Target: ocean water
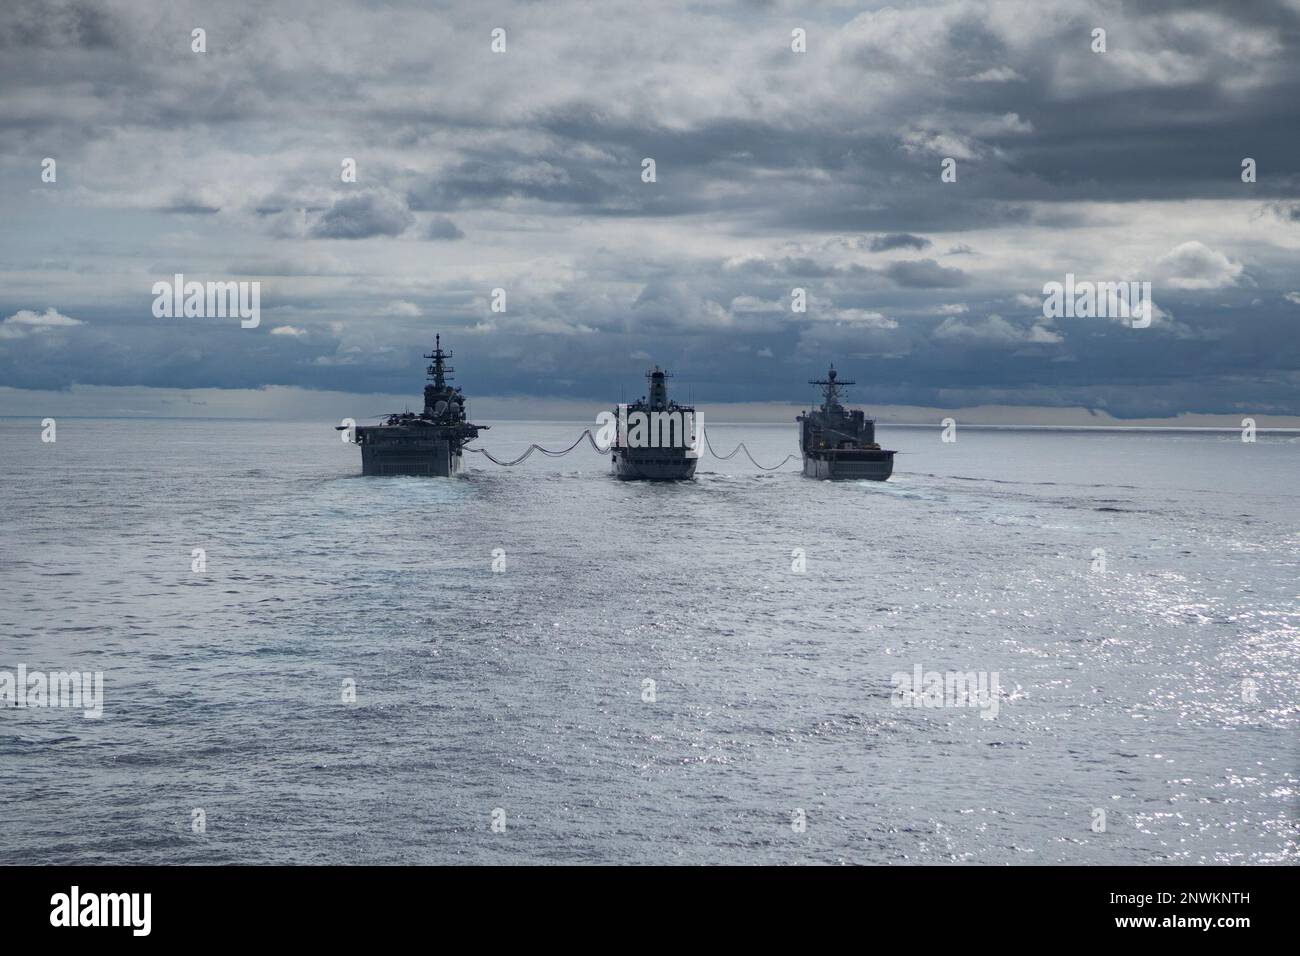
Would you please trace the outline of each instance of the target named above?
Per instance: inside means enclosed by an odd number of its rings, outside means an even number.
[[[7,863],[309,863],[1168,864],[1297,862],[1300,698],[1300,438],[1173,432],[962,431],[944,445],[937,429],[881,428],[882,442],[901,451],[890,483],[831,483],[704,457],[697,481],[678,485],[617,483],[590,448],[505,469],[472,455],[465,479],[361,478],[358,449],[340,442],[330,423],[60,420],[54,445],[33,421],[1,421],[0,669],[103,671],[103,718],[63,709],[0,709],[0,861]],[[921,671],[997,673],[998,692],[981,706],[900,706],[893,674]],[[532,440],[563,448],[582,430],[580,424],[497,423],[478,444],[512,458]],[[795,450],[794,424],[709,428],[719,452],[742,439],[764,464]],[[206,572],[191,570],[195,548],[206,551]]]

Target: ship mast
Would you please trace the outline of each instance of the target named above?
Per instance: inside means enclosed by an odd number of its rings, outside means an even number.
[[[840,405],[839,387],[857,384],[854,380],[838,380],[836,372],[832,364],[829,369],[827,378],[820,380],[809,380],[808,383],[822,388],[824,397],[823,409],[828,411],[835,407]]]
[[[436,388],[441,391],[446,389],[449,373],[453,372],[454,368],[445,364],[445,359],[451,358],[453,354],[451,350],[445,351],[440,348],[440,333],[435,336],[435,348],[432,353],[422,356],[434,360],[427,368],[427,373]]]

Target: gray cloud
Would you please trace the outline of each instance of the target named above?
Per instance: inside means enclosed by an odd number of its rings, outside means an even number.
[[[941,266],[933,259],[897,261],[884,269],[889,278],[899,285],[908,288],[926,289],[931,288],[952,288],[964,285],[968,278],[960,269]]]
[[[310,235],[315,238],[332,239],[363,239],[378,236],[398,236],[413,224],[414,216],[398,198],[374,192],[340,198],[320,218],[310,229]]]
[[[92,50],[113,48],[118,44],[113,17],[98,5],[88,0],[78,2],[15,5],[0,23],[0,49],[55,49],[71,47]]]
[[[869,247],[873,252],[887,251],[906,248],[918,250],[924,250],[932,244],[930,240],[924,237],[906,233],[888,233],[873,237],[870,241]]]
[[[430,222],[425,234],[427,239],[436,240],[455,240],[464,238],[465,234],[452,220],[443,216],[435,216]]]
[[[0,239],[0,315],[76,315],[79,325],[12,322],[0,340],[0,385],[294,386],[362,391],[419,390],[423,349],[436,328],[455,338],[461,379],[469,390],[606,399],[640,375],[640,353],[675,365],[707,401],[802,397],[799,382],[836,355],[859,365],[868,402],[1082,404],[1132,415],[1248,409],[1300,412],[1293,267],[1300,182],[1300,14],[1288,0],[1233,5],[1159,0],[938,1],[922,5],[830,4],[797,11],[810,28],[807,54],[789,53],[787,15],[779,5],[666,3],[649,18],[640,4],[616,0],[596,19],[580,4],[494,6],[511,33],[510,53],[489,52],[483,11],[473,5],[291,0],[271,14],[253,0],[158,5],[14,2],[0,8],[0,177],[7,227]],[[1153,279],[1164,318],[1142,334],[1118,323],[1080,320],[1044,324],[1034,304],[1043,284],[1070,272],[1102,279]],[[168,271],[263,281],[264,329],[237,333],[211,320],[153,320],[148,284]],[[1087,34],[1096,23],[1109,28],[1108,53],[1090,53]],[[207,28],[209,53],[189,53],[189,30]],[[341,158],[358,159],[359,183],[339,182]],[[486,308],[494,287],[510,292],[506,314]],[[58,159],[58,183],[39,181],[44,156]],[[1240,182],[1243,157],[1258,161],[1258,183]],[[641,181],[642,158],[656,159],[658,182]],[[956,158],[957,182],[940,181],[943,158]],[[790,310],[794,287],[807,292],[808,312]]]

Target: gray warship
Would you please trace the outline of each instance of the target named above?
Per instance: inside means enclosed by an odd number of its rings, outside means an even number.
[[[382,425],[355,427],[355,442],[361,447],[363,475],[408,475],[450,477],[463,473],[463,446],[490,426],[473,425],[466,420],[465,401],[460,388],[449,385],[450,373],[455,370],[445,362],[453,353],[441,349],[439,334],[435,339],[435,349],[424,357],[433,360],[426,370],[430,380],[424,389],[424,408],[420,414],[407,412],[389,415]]]
[[[645,374],[649,382],[649,397],[614,409],[620,424],[617,435],[610,448],[612,472],[621,480],[675,481],[693,479],[699,458],[698,449],[690,442],[695,424],[695,410],[693,406],[679,404],[668,399],[666,380],[671,374],[656,366]]]
[[[886,480],[891,476],[895,451],[883,449],[875,442],[875,421],[867,418],[862,410],[847,410],[840,402],[840,387],[855,384],[853,380],[839,380],[832,364],[826,379],[808,381],[822,388],[824,401],[820,406],[798,416],[796,420],[801,423],[800,443],[804,476],[835,480]]]

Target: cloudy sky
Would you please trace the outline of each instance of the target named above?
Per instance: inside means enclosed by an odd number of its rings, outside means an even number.
[[[417,395],[434,331],[456,350],[457,380],[474,396],[508,397],[522,414],[548,400],[608,401],[640,393],[646,365],[661,362],[703,403],[800,402],[807,378],[832,361],[859,380],[853,399],[874,406],[1059,408],[1140,420],[1193,413],[1300,417],[1300,0],[1204,3],[1193,0],[942,0],[938,2],[698,3],[591,3],[5,2],[0,15],[0,415],[63,391],[65,412],[115,407],[105,396],[129,394],[131,410],[176,408],[178,397],[241,395],[245,411],[304,390]],[[1043,284],[1070,274],[1090,281],[1150,280],[1157,311],[1149,329],[1100,318],[1043,318]],[[261,326],[244,330],[231,318],[154,318],[152,284],[180,272],[195,280],[261,282]],[[806,289],[807,312],[791,311],[793,289]],[[1256,160],[1257,182],[1242,182],[1242,159]],[[357,182],[342,182],[343,159],[356,159]],[[506,312],[490,310],[494,288],[506,290]],[[206,53],[192,51],[193,29],[206,30]],[[806,31],[806,54],[791,50],[794,29]],[[55,159],[56,181],[41,181],[44,158]],[[941,181],[943,160],[955,160],[956,182]],[[505,30],[505,53],[491,50],[493,29]],[[654,158],[657,182],[643,182],[644,158]],[[1106,52],[1094,52],[1094,29],[1105,29]]]

